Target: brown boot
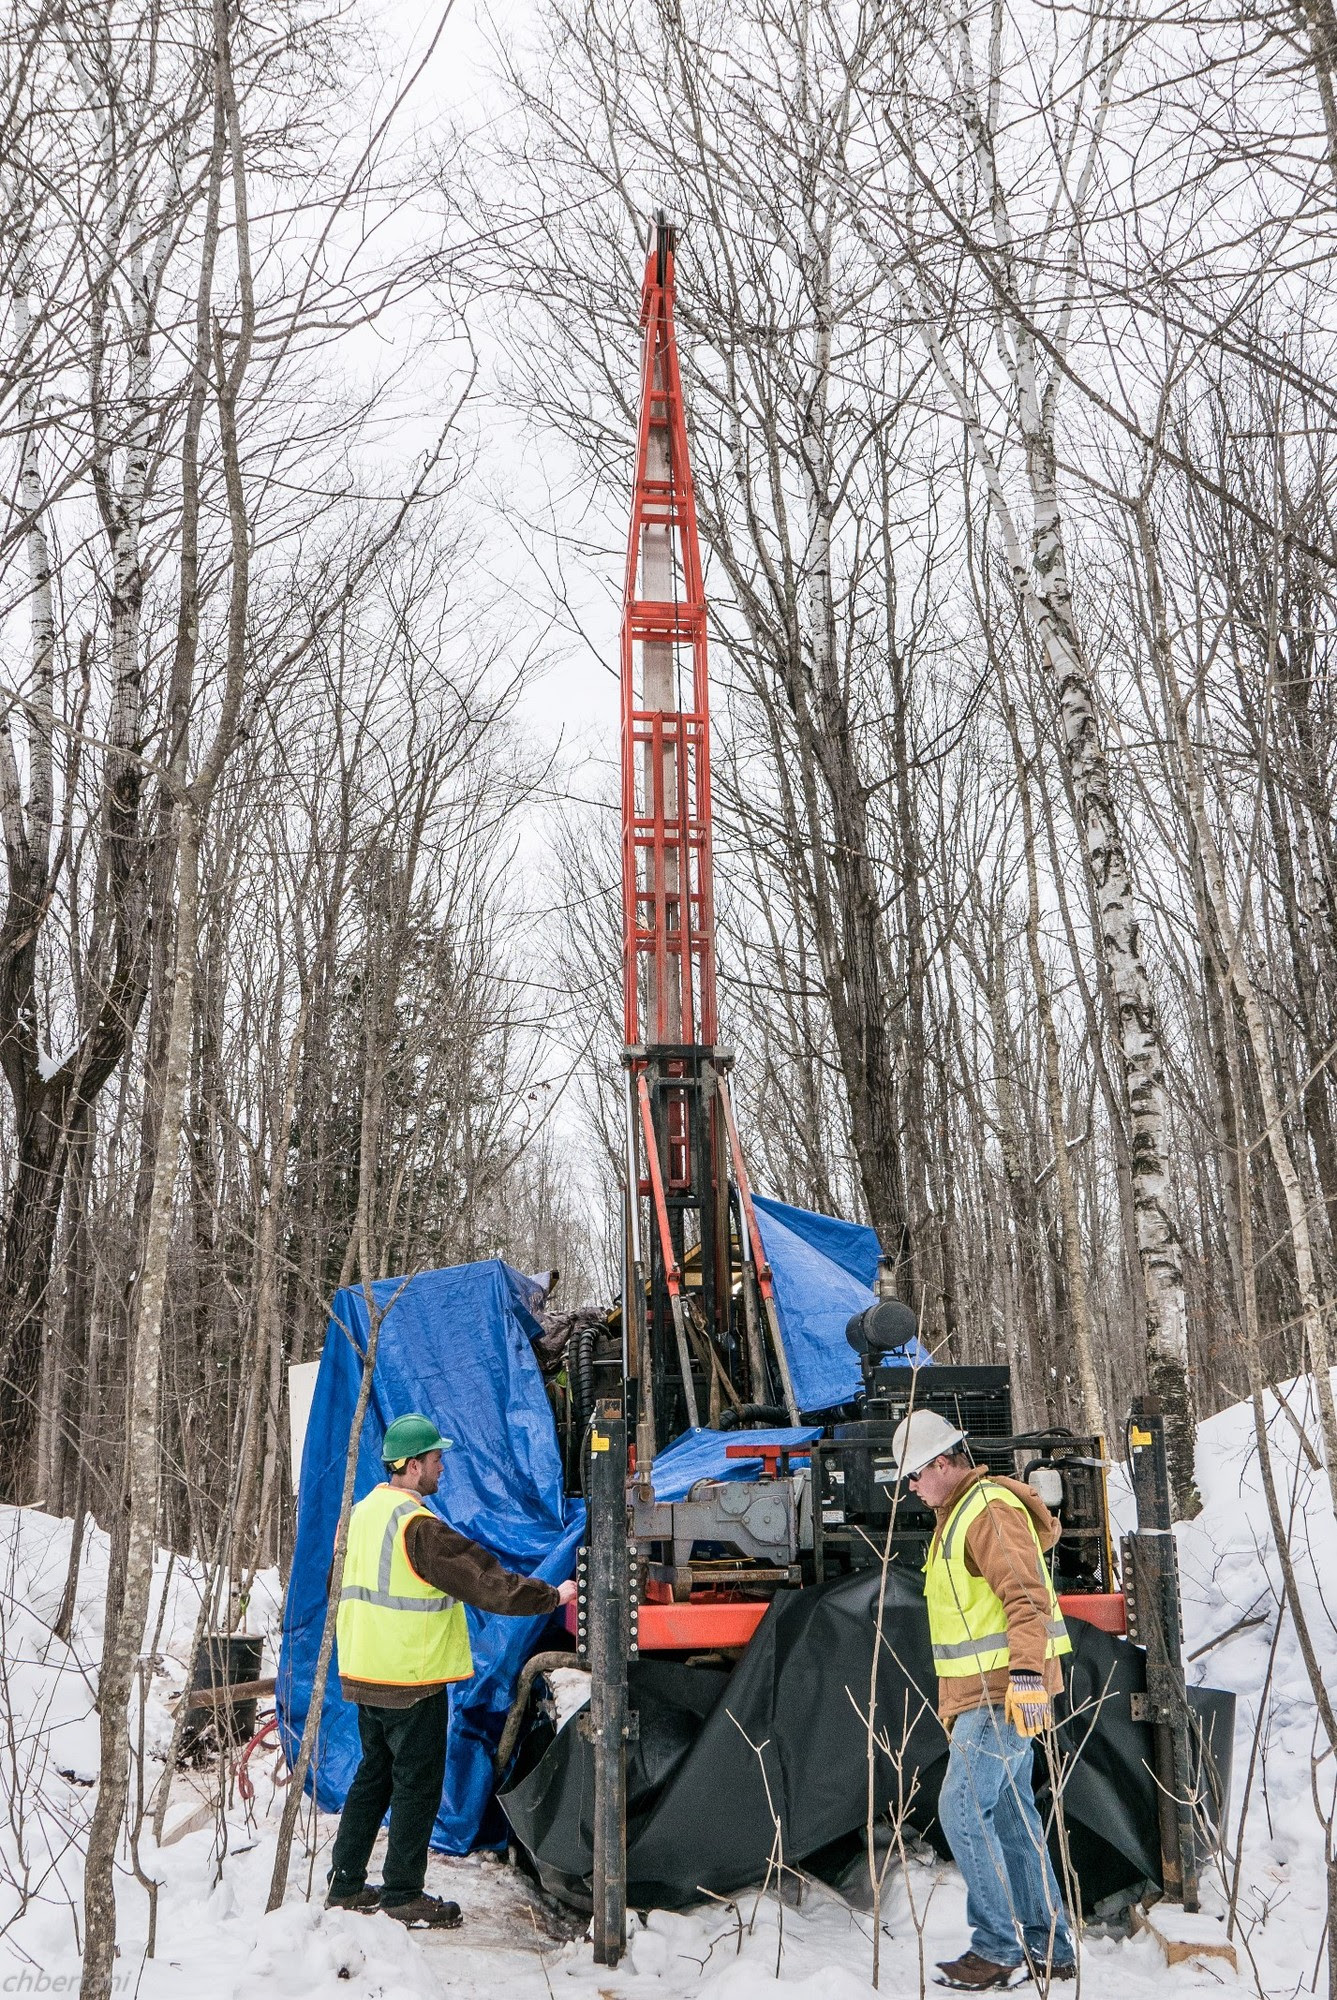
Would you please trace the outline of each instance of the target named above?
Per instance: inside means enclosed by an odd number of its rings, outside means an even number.
[[[410,1928],[453,1929],[461,1926],[463,1919],[458,1904],[425,1893],[404,1901],[392,1902],[380,1901],[379,1908],[385,1914]]]
[[[1006,1966],[992,1962],[970,1950],[956,1960],[939,1963],[934,1983],[961,1990],[977,1992],[1006,1988],[1024,1983],[1030,1978],[1030,1971],[1025,1964]]]

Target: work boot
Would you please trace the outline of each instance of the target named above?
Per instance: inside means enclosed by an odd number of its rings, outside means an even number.
[[[961,1990],[976,1992],[1006,1988],[1024,1983],[1032,1976],[1026,1963],[1010,1966],[994,1963],[969,1950],[956,1960],[939,1963],[934,1983]]]
[[[379,1907],[382,1912],[410,1928],[453,1929],[460,1926],[463,1920],[458,1904],[424,1893],[404,1901],[394,1902],[380,1901]]]
[[[338,1909],[367,1912],[375,1911],[381,1907],[379,1890],[365,1884],[357,1888],[344,1890],[332,1888],[328,1891],[324,1906],[328,1910]]]
[[[1031,1976],[1043,1993],[1049,1983],[1075,1980],[1077,1969],[1075,1961],[1048,1963],[1040,1959],[1030,1958]]]

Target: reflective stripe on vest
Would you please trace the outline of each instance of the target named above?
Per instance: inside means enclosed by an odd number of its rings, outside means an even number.
[[[967,1568],[965,1540],[969,1527],[990,1504],[1005,1504],[1022,1511],[1034,1541],[1037,1571],[1044,1584],[1048,1602],[1045,1658],[1053,1658],[1072,1650],[1031,1515],[1023,1499],[998,1481],[980,1480],[969,1486],[950,1514],[941,1535],[931,1544],[927,1563],[925,1592],[934,1662],[941,1678],[966,1677],[1008,1667],[1010,1657],[1005,1608],[990,1585]]]
[[[390,1588],[392,1576],[395,1539],[401,1525],[406,1529],[408,1518],[414,1514],[428,1512],[415,1497],[409,1497],[398,1504],[390,1514],[385,1526],[380,1549],[376,1585],[372,1587],[348,1583],[348,1565],[346,1561],[342,1599],[377,1604],[390,1609],[423,1612],[448,1610],[455,1600],[426,1586],[424,1596],[394,1595]]]
[[[337,1620],[339,1671],[350,1679],[386,1685],[433,1684],[467,1677],[474,1670],[463,1606],[420,1578],[409,1563],[405,1546],[406,1529],[413,1516],[430,1514],[418,1496],[381,1484],[352,1510]]]

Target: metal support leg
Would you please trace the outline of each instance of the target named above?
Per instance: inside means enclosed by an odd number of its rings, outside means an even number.
[[[626,1428],[622,1403],[609,1400],[599,1402],[591,1432],[590,1474],[588,1483],[589,1553],[586,1569],[586,1627],[591,1679],[590,1724],[594,1750],[593,1917],[594,1961],[616,1967],[626,1945],[626,1812],[627,1660],[632,1641],[626,1506]]]
[[[1147,1694],[1140,1713],[1153,1726],[1164,1892],[1190,1912],[1198,1908],[1198,1860],[1194,1807],[1196,1793],[1183,1662],[1179,1590],[1163,1420],[1158,1397],[1144,1397],[1134,1402],[1129,1432],[1130,1466],[1138,1517],[1138,1532],[1125,1539],[1125,1593],[1131,1597],[1130,1631],[1146,1652]]]

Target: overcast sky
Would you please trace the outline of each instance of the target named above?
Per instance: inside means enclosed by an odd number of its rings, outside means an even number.
[[[496,381],[506,361],[499,331],[483,317],[472,324],[484,359],[475,414],[480,434],[479,483],[497,518],[487,534],[489,560],[514,588],[516,609],[536,635],[545,629],[558,589],[569,599],[581,630],[554,629],[543,646],[556,662],[531,684],[522,709],[525,721],[547,749],[559,742],[568,749],[573,781],[579,788],[580,774],[607,782],[595,767],[616,768],[619,729],[617,668],[619,557],[603,570],[571,552],[532,539],[528,523],[549,513],[548,494],[565,495],[571,527],[588,531],[590,499],[555,444],[526,439],[516,414],[507,408]],[[510,46],[525,35],[538,14],[532,0],[454,0],[441,40],[414,99],[427,119],[441,114],[469,130],[482,131],[505,110],[493,76],[490,37],[501,32]],[[410,23],[410,45],[422,46],[441,17],[397,4],[396,15]],[[611,518],[619,523],[630,507],[630,494],[605,496]],[[561,503],[550,517],[559,534],[563,526]]]

